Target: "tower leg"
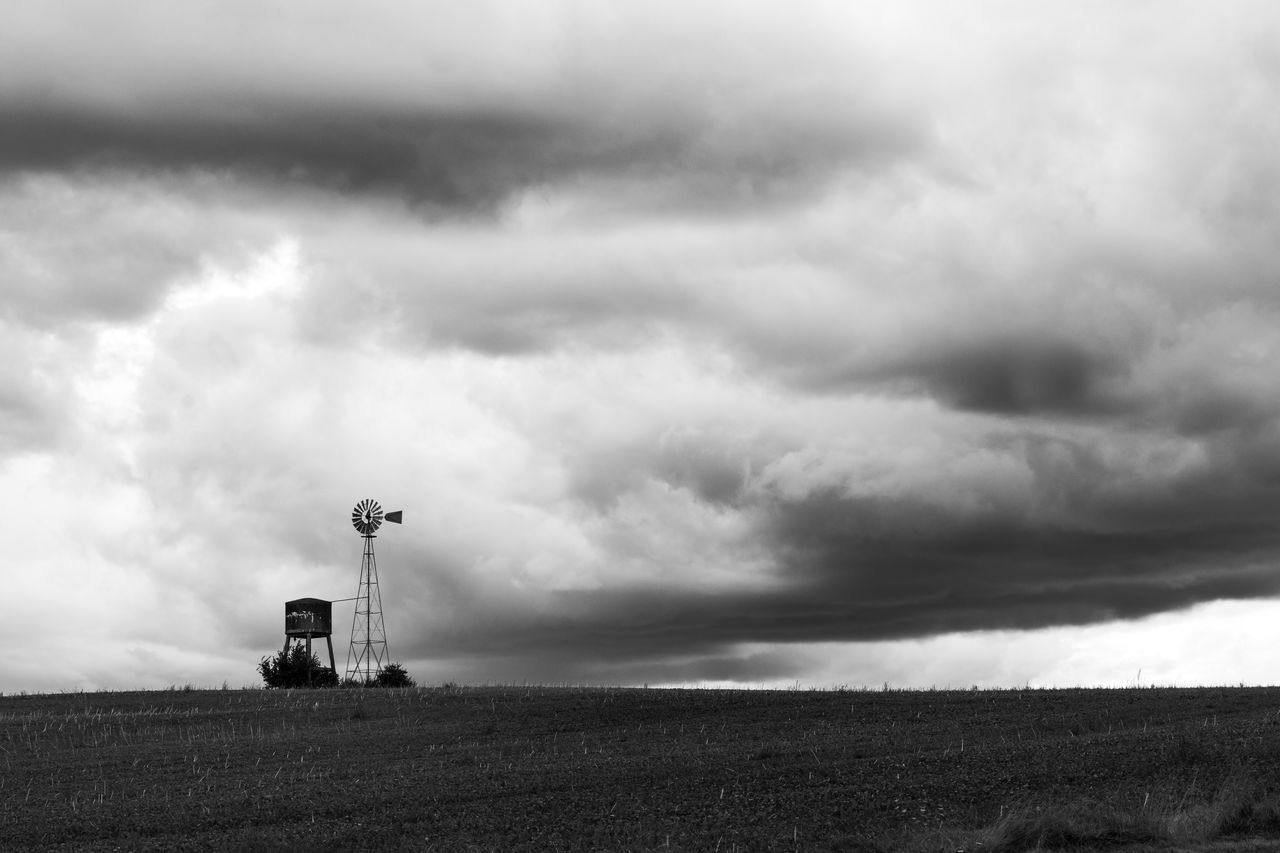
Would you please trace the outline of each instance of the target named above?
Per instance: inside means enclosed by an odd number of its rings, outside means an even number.
[[[290,636],[286,635],[282,649],[282,653],[287,652],[290,644]]]
[[[326,634],[325,637],[328,648],[328,652],[330,663],[330,669],[336,674],[336,667],[332,642],[330,635]]]

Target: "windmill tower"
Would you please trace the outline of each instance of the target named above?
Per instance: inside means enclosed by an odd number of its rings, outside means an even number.
[[[378,583],[378,577],[373,542],[377,530],[384,520],[398,524],[402,523],[402,510],[384,514],[377,501],[366,499],[357,504],[352,512],[352,524],[364,539],[364,545],[359,584],[355,607],[346,673],[346,679],[357,679],[366,684],[374,680],[384,664],[389,661]]]

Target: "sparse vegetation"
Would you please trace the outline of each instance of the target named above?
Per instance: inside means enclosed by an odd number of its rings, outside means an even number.
[[[738,691],[513,687],[449,687],[392,690],[200,690],[1,697],[0,702],[0,850],[176,849],[651,850],[846,850],[921,853],[1040,850],[1244,850],[1280,835],[1280,691],[1264,689],[1045,691]]]
[[[887,846],[872,844],[869,849],[910,853],[1021,853],[1025,851],[1120,851],[1157,853],[1172,850],[1190,851],[1213,844],[1213,850],[1256,849],[1261,838],[1271,840],[1273,850],[1280,835],[1280,799],[1265,786],[1238,778],[1225,781],[1211,801],[1189,804],[1185,801],[1152,809],[1140,805],[1126,809],[1085,796],[1062,803],[1020,807],[1006,814],[990,826],[979,830],[917,833]],[[1240,846],[1229,843],[1236,838]]]

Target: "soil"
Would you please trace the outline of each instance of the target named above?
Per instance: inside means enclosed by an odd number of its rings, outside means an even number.
[[[942,849],[1011,813],[1096,801],[1129,813],[1172,813],[1211,803],[1229,786],[1280,789],[1280,690],[1265,688],[947,691],[750,691],[519,687],[183,691],[0,696],[0,849],[169,850],[849,850]],[[1215,839],[1215,849],[1253,849],[1269,828],[1240,826],[1240,840]]]

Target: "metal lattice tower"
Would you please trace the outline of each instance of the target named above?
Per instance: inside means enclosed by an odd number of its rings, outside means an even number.
[[[365,684],[372,682],[389,659],[378,581],[378,576],[373,541],[376,532],[383,520],[402,524],[402,511],[395,511],[383,515],[380,505],[375,501],[367,499],[357,504],[352,513],[352,524],[364,539],[364,546],[346,672],[346,679],[357,679]]]

